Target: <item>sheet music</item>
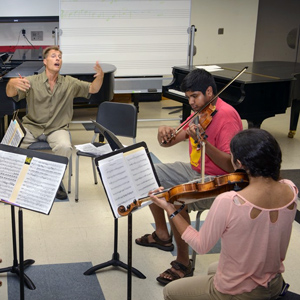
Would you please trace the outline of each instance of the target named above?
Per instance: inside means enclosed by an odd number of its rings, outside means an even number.
[[[7,151],[0,151],[0,195],[1,201],[28,209],[47,214],[50,212],[54,199],[65,170],[65,164],[42,159],[35,157],[32,158],[25,155],[15,153]]]
[[[14,153],[4,151],[0,151],[0,198],[7,201],[10,199],[22,169],[24,165],[26,159],[26,155],[22,155]]]
[[[126,207],[130,203],[147,195],[149,191],[158,187],[149,159],[144,148],[141,147],[134,150],[123,153],[119,153],[108,158],[99,161],[98,166],[100,170],[102,181],[106,190],[107,195],[113,210],[116,217],[120,217],[117,211],[118,207],[122,205]]]
[[[10,124],[1,142],[1,144],[10,145],[16,147],[18,147],[21,141],[24,136],[24,134],[17,120],[15,119],[16,120],[11,120]]]
[[[105,144],[101,146],[97,147],[96,147],[91,143],[85,143],[87,144],[75,145],[75,147],[76,149],[83,152],[88,153],[94,154],[97,155],[102,155],[111,152],[112,150],[109,144]]]
[[[199,65],[201,66],[196,66],[196,68],[204,69],[209,72],[220,71],[224,70],[219,66],[217,65]]]
[[[127,160],[131,174],[132,174],[132,178],[135,184],[138,199],[148,196],[149,191],[158,188],[158,186],[153,173],[152,167],[146,153],[145,149],[141,148],[144,150],[139,149],[133,150],[129,152],[125,152],[124,155]]]
[[[37,211],[45,213],[49,213],[59,185],[63,176],[65,169],[65,164],[49,161],[43,160],[35,157],[31,160],[30,165],[17,197],[15,203],[23,207]]]

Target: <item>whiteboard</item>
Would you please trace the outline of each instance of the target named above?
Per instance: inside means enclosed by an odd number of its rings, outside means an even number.
[[[59,42],[63,55],[64,62],[93,62],[97,61],[112,64],[117,67],[116,76],[159,76],[172,73],[172,67],[176,65],[187,65],[187,60],[189,37],[188,30],[190,26],[191,0],[167,0],[163,1],[153,0],[78,0],[60,0],[60,33]]]

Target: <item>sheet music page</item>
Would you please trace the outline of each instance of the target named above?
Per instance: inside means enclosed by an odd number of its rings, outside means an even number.
[[[108,158],[107,159],[99,160],[98,165],[101,175],[102,181],[105,187],[106,192],[112,208],[116,217],[120,217],[117,211],[118,207],[122,205],[126,207],[127,205],[140,198],[147,195],[149,191],[158,187],[149,159],[144,148],[141,147],[137,149],[123,153],[119,153]]]
[[[44,213],[48,214],[52,206],[57,191],[65,171],[65,165],[61,163],[45,160],[34,157],[31,161],[27,172],[18,194],[16,198],[15,203],[22,207]]]
[[[10,141],[9,145],[16,147],[18,147],[19,146],[21,141],[24,136],[24,135],[20,127],[19,128],[17,124],[16,129],[12,138]]]
[[[120,217],[117,211],[117,208],[122,205],[126,206],[131,203],[136,199],[136,194],[133,182],[127,165],[125,162],[123,153],[119,153],[110,157],[106,159],[100,160],[98,164],[99,169],[102,176],[102,180],[109,200],[115,216]]]
[[[129,168],[131,172],[132,178],[135,184],[138,199],[148,196],[149,191],[159,188],[155,177],[148,157],[145,149],[142,147],[131,151],[123,153],[128,163]]]
[[[19,125],[17,121],[18,120],[11,120],[10,124],[1,142],[1,144],[9,145],[13,146],[18,147],[21,141],[24,136],[24,134]]]
[[[221,71],[223,70],[220,66],[216,65],[199,65],[201,66],[196,66],[196,68],[204,69],[209,72]]]
[[[4,151],[0,151],[0,197],[2,200],[9,201],[13,192],[24,164],[26,159],[26,155],[22,155],[14,153]]]
[[[111,152],[112,150],[109,144],[104,144],[98,147],[96,147],[91,143],[85,143],[87,144],[75,145],[75,147],[76,149],[81,151],[83,152],[90,153],[98,155],[102,155]]]

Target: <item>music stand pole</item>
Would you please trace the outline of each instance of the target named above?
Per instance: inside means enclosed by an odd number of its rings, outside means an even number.
[[[19,208],[19,251],[20,269],[20,299],[23,300],[24,300],[25,295],[24,288],[24,252],[23,227],[23,215],[22,210],[23,209]]]
[[[24,282],[28,288],[32,290],[33,290],[37,289],[29,277],[24,273],[24,269],[29,266],[35,263],[35,261],[31,259],[24,260],[22,261],[23,267],[23,272],[22,276],[21,273],[20,267],[21,267],[18,263],[17,252],[16,231],[15,211],[13,205],[11,205],[11,213],[12,233],[13,253],[13,265],[10,267],[0,269],[0,273],[10,272],[16,274],[20,277],[21,276],[23,277],[23,284],[24,286]],[[23,229],[23,224],[22,227]]]
[[[132,271],[131,273],[132,267],[132,215],[133,214],[129,213],[128,218],[128,268],[127,277],[128,275],[127,282],[127,299],[130,300],[131,300],[132,290]]]

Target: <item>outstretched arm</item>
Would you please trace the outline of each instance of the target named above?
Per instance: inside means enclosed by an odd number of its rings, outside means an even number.
[[[104,76],[104,73],[98,61],[97,61],[94,67],[94,69],[96,72],[95,76],[94,74],[95,79],[93,81],[90,86],[89,93],[92,94],[98,93],[102,85]]]
[[[21,78],[11,78],[8,82],[6,86],[6,93],[8,97],[13,97],[17,95],[19,90],[26,92],[30,87],[30,83],[27,78],[23,78],[19,77]]]

